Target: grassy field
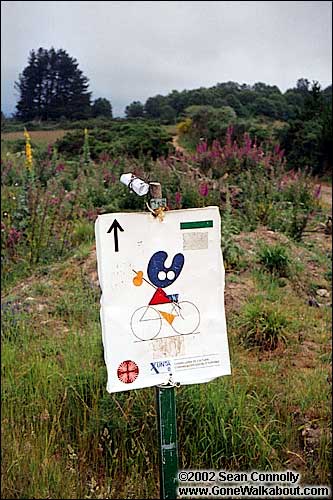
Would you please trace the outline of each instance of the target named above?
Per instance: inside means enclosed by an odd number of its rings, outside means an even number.
[[[49,130],[33,131],[29,132],[32,141],[38,145],[42,146],[46,146],[49,144],[53,144],[57,139],[61,138],[68,132],[71,130],[63,130],[59,129],[57,130]],[[22,132],[15,132],[1,133],[1,139],[8,141],[14,141],[20,139],[24,139],[23,130],[22,128]]]
[[[94,241],[81,246],[70,260],[40,269],[32,276],[16,285],[3,299],[3,321],[4,333],[2,359],[3,402],[2,419],[2,498],[158,498],[158,466],[156,416],[153,388],[110,395],[105,390],[106,380],[99,319],[99,296]],[[323,234],[309,234],[304,243],[296,244],[278,234],[260,227],[256,232],[239,234],[235,241],[241,250],[242,262],[238,270],[226,270],[226,309],[233,375],[202,385],[185,386],[177,389],[178,435],[181,468],[211,468],[244,471],[249,469],[276,470],[292,469],[302,473],[302,484],[328,484],[330,475],[331,321],[330,297],[320,297],[316,291],[329,288],[331,238]],[[254,324],[264,309],[268,313],[263,325],[272,312],[277,323],[283,318],[283,338],[274,350],[248,349],[241,340],[249,319]],[[288,271],[283,278],[273,275],[259,261],[261,245],[272,248],[281,243],[288,249]],[[309,297],[316,298],[320,306],[309,306]]]
[[[99,310],[100,290],[98,282],[94,238],[94,221],[98,213],[144,209],[142,202],[118,182],[121,172],[134,171],[139,177],[161,181],[169,203],[178,208],[219,204],[222,222],[222,244],[226,273],[225,301],[232,374],[207,383],[176,388],[180,468],[278,471],[290,469],[301,473],[301,484],[329,484],[331,467],[331,391],[332,387],[331,332],[332,241],[325,220],[332,214],[331,187],[283,170],[276,155],[255,161],[235,174],[223,156],[213,162],[215,179],[208,176],[207,155],[163,158],[155,162],[145,159],[106,156],[95,162],[83,156],[67,160],[52,154],[28,167],[24,154],[4,151],[2,163],[2,263],[3,267],[2,312],[2,469],[1,493],[3,498],[153,498],[159,497],[159,472],[154,388],[114,394],[107,394]],[[33,141],[45,140],[44,145],[64,131],[30,133]]]

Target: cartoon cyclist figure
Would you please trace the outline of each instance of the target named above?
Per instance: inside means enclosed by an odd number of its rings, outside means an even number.
[[[174,283],[179,276],[183,268],[185,259],[183,254],[179,253],[174,256],[170,267],[164,266],[168,255],[165,251],[158,251],[152,255],[148,263],[147,272],[149,281],[143,277],[143,271],[135,272],[136,276],[132,279],[135,286],[140,286],[144,281],[156,289],[148,305],[141,307],[134,312],[131,319],[131,326],[133,334],[141,340],[151,340],[159,335],[162,325],[162,319],[166,320],[177,335],[185,335],[194,333],[200,322],[200,314],[198,308],[192,303],[187,301],[179,302],[179,293],[167,295],[164,289]],[[172,310],[169,312],[155,308],[159,305],[168,303],[172,305]]]

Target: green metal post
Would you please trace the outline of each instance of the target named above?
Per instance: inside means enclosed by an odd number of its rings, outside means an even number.
[[[173,386],[168,386],[164,387],[156,387],[157,410],[160,458],[160,498],[163,500],[168,499],[173,500],[177,500],[177,488],[178,482],[177,478],[178,466],[178,456],[177,439],[176,416],[175,391]]]

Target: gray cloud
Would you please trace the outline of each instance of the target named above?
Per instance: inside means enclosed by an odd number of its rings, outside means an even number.
[[[180,90],[212,85],[229,80],[252,84],[258,81],[276,85],[283,91],[295,85],[297,79],[303,77],[320,82],[323,88],[331,83],[332,53],[331,2],[325,1],[312,2],[304,1],[279,2],[239,1],[133,1],[129,2],[101,1],[31,1],[7,1],[1,3],[2,19],[1,51],[2,109],[7,113],[14,112],[17,97],[13,89],[14,82],[27,64],[29,50],[41,47],[63,48],[79,61],[79,67],[89,79],[93,98],[104,97],[110,99],[116,116],[122,114],[125,106],[134,100],[144,100],[159,93],[165,94],[174,89]]]

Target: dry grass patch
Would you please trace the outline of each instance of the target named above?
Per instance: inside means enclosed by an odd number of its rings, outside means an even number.
[[[40,145],[45,145],[54,143],[58,139],[62,138],[67,133],[71,130],[64,130],[60,129],[58,130],[49,130],[33,131],[29,131],[29,134],[33,143]],[[1,133],[1,139],[5,140],[12,141],[20,139],[24,139],[23,129],[22,127],[22,132],[17,132]]]

